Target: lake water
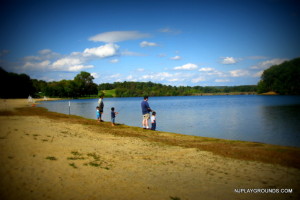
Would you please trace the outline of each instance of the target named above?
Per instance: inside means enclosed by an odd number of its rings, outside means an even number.
[[[300,96],[274,96],[242,95],[232,96],[198,96],[176,97],[150,97],[149,100],[150,107],[157,112],[157,130],[192,135],[236,140],[251,141],[266,143],[300,147]],[[104,121],[110,121],[110,108],[115,107],[115,111],[120,113],[116,118],[116,123],[126,124],[132,126],[137,126],[141,127],[142,117],[140,104],[143,98],[104,98],[104,110],[103,117]],[[89,99],[85,100],[70,100],[71,104],[70,109],[71,114],[81,116],[92,119],[96,119],[96,108],[98,99]],[[48,110],[68,114],[69,112],[69,100],[62,100],[60,101],[54,101],[42,102],[41,106],[46,107]]]

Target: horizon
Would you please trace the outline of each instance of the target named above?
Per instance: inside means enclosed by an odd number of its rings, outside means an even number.
[[[1,7],[1,22],[2,35],[0,39],[0,64],[7,72],[25,73],[33,79],[43,80],[47,82],[65,80],[72,80],[81,71],[89,72],[94,78],[96,84],[120,82],[151,82],[165,85],[178,86],[204,86],[218,87],[252,85],[257,85],[264,70],[300,56],[300,31],[298,27],[300,20],[300,3],[296,0],[246,0],[242,1],[232,0],[223,1],[219,0],[206,1],[202,0],[184,0],[172,1],[144,0],[140,1],[134,0],[123,1],[117,0],[108,1],[100,0],[73,1],[69,0],[60,1],[14,0],[4,0]]]

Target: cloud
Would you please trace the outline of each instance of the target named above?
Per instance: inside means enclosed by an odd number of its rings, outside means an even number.
[[[115,44],[110,43],[98,47],[92,48],[86,48],[83,53],[83,56],[94,56],[98,57],[103,58],[114,56],[118,54],[118,52],[119,46]]]
[[[162,57],[160,58],[165,57],[167,56],[167,55],[163,53],[159,54],[158,53],[158,57]]]
[[[215,82],[220,83],[230,82],[230,80],[228,79],[216,79]]]
[[[140,46],[143,47],[154,47],[159,45],[156,43],[144,41],[140,43]]]
[[[212,68],[200,68],[199,71],[203,72],[207,72],[214,71],[216,69]]]
[[[199,67],[195,64],[189,63],[186,64],[181,66],[174,67],[173,69],[176,70],[194,70],[198,68]]]
[[[236,59],[232,57],[225,57],[224,59],[223,57],[221,63],[224,64],[234,64],[238,62],[238,59]]]
[[[80,70],[87,69],[95,67],[92,65],[73,65],[75,66],[70,66],[66,68],[68,72],[69,71],[73,71],[72,72],[78,71],[82,71]]]
[[[111,32],[107,32],[96,35],[89,38],[90,41],[99,42],[112,43],[124,41],[129,40],[133,40],[150,37],[150,35],[145,33],[141,33],[137,31],[113,31]]]
[[[64,66],[77,65],[82,64],[82,60],[78,58],[74,58],[67,57],[60,59],[53,63],[52,66],[55,68],[59,68]]]
[[[289,59],[284,59],[276,58],[274,59],[268,60],[258,63],[258,65],[252,66],[251,65],[250,69],[266,69],[274,65],[278,65],[283,63],[284,62],[288,60]]]
[[[139,68],[135,70],[139,72],[144,72],[146,70],[143,68]]]
[[[239,70],[235,70],[229,71],[231,77],[237,77],[248,76],[250,74],[249,71],[242,69],[237,69]]]
[[[263,73],[263,71],[260,71],[254,74],[253,73],[253,77],[261,77]]]
[[[28,61],[24,63],[23,68],[25,70],[44,70],[48,68],[49,68],[51,62],[48,60],[44,60],[46,61],[38,62],[32,62]]]
[[[125,50],[121,52],[120,55],[129,56],[145,56],[147,55],[136,52],[133,52],[126,50]]]
[[[112,63],[118,63],[119,61],[119,59],[113,59],[109,61]]]
[[[169,58],[172,60],[181,60],[182,59],[181,56],[177,56],[179,55]]]
[[[164,27],[166,28],[162,28],[158,30],[159,32],[173,34],[178,34],[182,32],[180,30],[172,29],[168,27]]]
[[[100,77],[100,75],[98,73],[94,72],[90,74],[96,79]]]
[[[190,81],[193,83],[197,83],[207,80],[203,77],[201,76],[196,78],[195,78]]]

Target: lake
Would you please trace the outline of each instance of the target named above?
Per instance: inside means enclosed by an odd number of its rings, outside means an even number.
[[[235,140],[250,141],[289,146],[293,146],[300,147],[300,96],[271,96],[249,95],[230,95],[226,96],[195,96],[173,97],[150,97],[148,102],[151,108],[157,112],[157,130],[192,135]],[[117,123],[141,127],[142,120],[141,107],[140,105],[143,98],[139,97],[133,97],[131,98],[104,98],[104,106],[103,121],[110,121],[110,108],[115,106],[115,111],[120,113],[116,118]],[[70,113],[92,119],[96,119],[96,108],[98,99],[74,100],[70,100]],[[68,114],[69,112],[69,100],[41,102],[40,106],[44,107],[51,111]]]

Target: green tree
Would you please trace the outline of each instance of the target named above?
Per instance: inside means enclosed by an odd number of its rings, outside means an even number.
[[[77,87],[78,91],[77,95],[79,96],[94,95],[98,93],[97,86],[97,85],[93,83],[93,81],[94,77],[89,73],[83,71],[74,78],[74,81]]]
[[[297,58],[292,60],[283,63],[279,65],[275,65],[264,71],[262,75],[261,80],[258,84],[258,92],[261,93],[265,92],[272,91],[276,92],[280,94],[286,94],[299,95],[300,93],[300,83],[299,79],[300,75],[300,58]]]

